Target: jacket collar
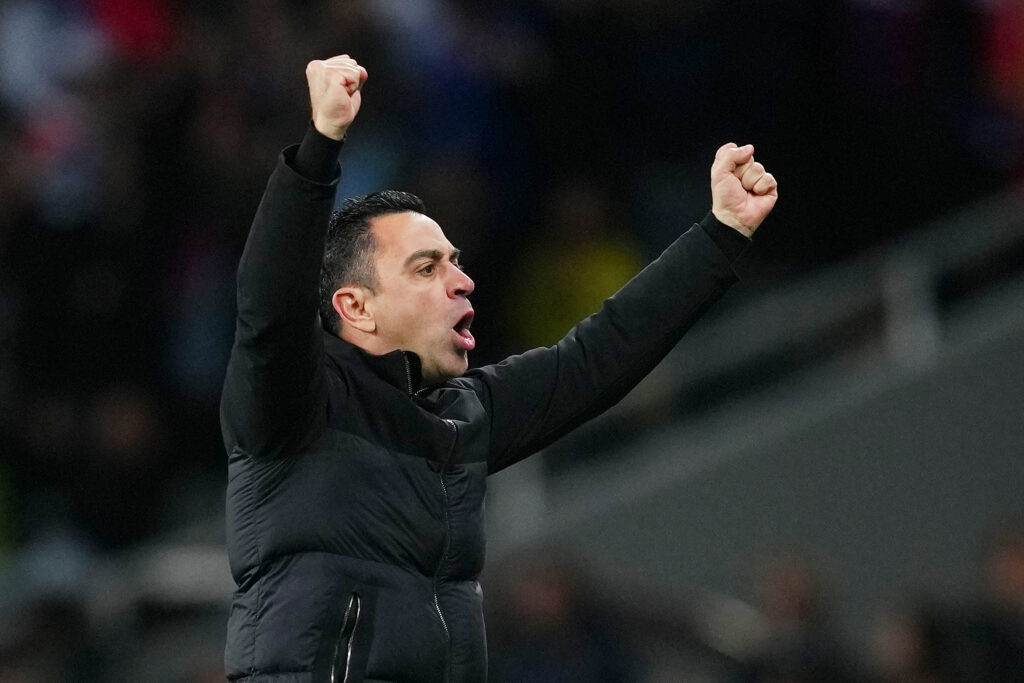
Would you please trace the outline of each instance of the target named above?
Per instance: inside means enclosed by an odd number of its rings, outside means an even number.
[[[380,378],[409,395],[413,395],[422,388],[422,378],[421,361],[418,355],[411,351],[397,350],[381,355],[374,355],[328,332],[324,332],[325,351],[330,357],[343,362],[350,362],[356,356]]]

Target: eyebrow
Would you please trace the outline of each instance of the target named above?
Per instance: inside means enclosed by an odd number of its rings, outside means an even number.
[[[433,261],[440,261],[444,259],[444,255],[440,250],[434,249],[426,249],[413,252],[405,261],[404,266],[407,267],[416,261],[422,258],[427,258]],[[453,249],[448,260],[457,261],[461,253],[460,249]]]

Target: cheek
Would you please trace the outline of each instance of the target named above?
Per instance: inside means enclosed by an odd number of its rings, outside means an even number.
[[[396,333],[407,339],[413,339],[436,338],[442,335],[446,311],[429,292],[411,291],[400,297],[395,297],[388,309],[386,314],[388,326]]]

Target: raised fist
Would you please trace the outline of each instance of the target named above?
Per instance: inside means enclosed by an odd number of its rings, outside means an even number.
[[[712,212],[719,221],[750,237],[773,208],[778,198],[777,183],[774,177],[765,170],[764,166],[753,159],[754,149],[752,145],[737,146],[733,143],[727,143],[718,149],[715,160],[711,168]]]
[[[361,104],[361,88],[368,76],[367,71],[348,55],[341,55],[325,60],[313,60],[306,66],[306,73],[310,95],[313,124],[320,133],[335,140],[341,140],[357,114]]]

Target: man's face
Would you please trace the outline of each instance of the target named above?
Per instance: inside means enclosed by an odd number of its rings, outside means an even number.
[[[448,241],[435,221],[419,213],[407,212],[376,217],[372,222],[372,229],[377,242],[376,265],[379,285],[377,293],[369,296],[367,306],[373,312],[378,337],[385,346],[414,352],[420,357],[424,381],[429,384],[463,374],[468,368],[468,354],[476,345],[468,329],[474,312],[467,296],[474,290],[474,282],[459,268],[458,251]]]

